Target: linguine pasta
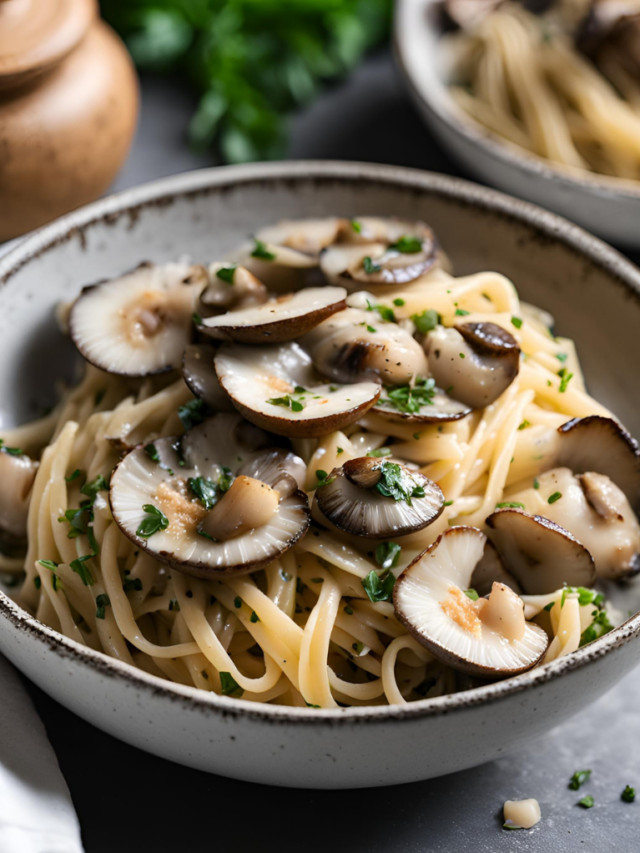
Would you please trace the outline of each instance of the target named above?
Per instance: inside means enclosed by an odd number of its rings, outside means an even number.
[[[266,567],[249,574],[200,579],[163,564],[128,538],[114,521],[109,498],[109,480],[125,449],[184,432],[180,414],[193,398],[192,393],[176,372],[138,380],[110,374],[87,363],[80,383],[66,391],[56,409],[41,420],[3,432],[4,448],[18,448],[40,461],[30,497],[26,557],[2,556],[1,569],[23,578],[15,598],[40,621],[85,646],[171,682],[255,702],[331,708],[356,705],[397,704],[454,692],[474,683],[430,653],[397,618],[384,586],[451,525],[483,526],[487,515],[549,468],[548,450],[558,427],[571,418],[610,413],[586,392],[574,344],[549,332],[544,314],[520,302],[514,284],[498,273],[487,272],[456,278],[437,266],[410,283],[376,291],[376,303],[393,310],[400,325],[431,309],[447,328],[459,319],[494,323],[513,334],[523,353],[519,374],[495,402],[456,421],[418,426],[392,422],[368,412],[357,422],[322,437],[292,439],[291,446],[307,465],[306,487],[311,497],[320,477],[346,461],[374,452],[408,463],[439,485],[447,501],[437,521],[394,542],[358,538],[316,523],[301,540]],[[544,596],[524,596],[527,619],[537,619],[552,637],[545,661],[574,652],[593,620],[593,599],[575,590],[561,590]],[[77,517],[84,506],[91,515]]]

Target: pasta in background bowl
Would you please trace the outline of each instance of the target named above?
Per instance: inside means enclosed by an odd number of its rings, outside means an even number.
[[[476,763],[548,728],[606,689],[632,665],[636,618],[604,634],[638,605],[635,585],[605,584],[611,605],[587,590],[594,580],[592,563],[578,555],[569,589],[530,588],[525,615],[550,631],[533,659],[506,669],[458,650],[456,662],[442,660],[437,636],[423,635],[409,610],[416,596],[392,578],[426,547],[440,560],[490,514],[493,539],[503,557],[505,515],[527,523],[541,499],[549,516],[570,494],[559,500],[535,449],[550,448],[567,418],[606,417],[610,406],[633,431],[639,420],[623,365],[634,356],[635,271],[615,253],[554,217],[470,185],[406,170],[334,164],[278,164],[212,171],[173,179],[101,203],[43,230],[3,262],[3,400],[3,446],[34,453],[45,444],[30,520],[30,553],[20,606],[1,598],[0,648],[57,699],[115,735],[182,763],[257,781],[327,787],[385,784],[436,775]],[[239,239],[265,226],[264,209],[274,221],[341,214],[354,234],[380,214],[402,220],[401,234],[389,238],[391,252],[365,242],[368,261],[345,282],[339,263],[324,264],[334,280],[288,304],[306,333],[299,337],[281,317],[259,376],[278,370],[274,350],[302,345],[324,372],[337,369],[322,344],[344,331],[339,318],[350,318],[348,336],[390,334],[416,342],[406,358],[436,358],[428,337],[459,335],[454,346],[475,360],[474,333],[499,335],[491,356],[512,360],[513,346],[526,353],[515,372],[507,367],[486,406],[447,386],[444,374],[420,378],[412,404],[400,374],[373,400],[365,377],[332,376],[332,387],[299,383],[288,399],[261,399],[252,368],[233,384],[264,346],[246,341],[265,323],[258,304],[242,327],[228,314],[194,305],[200,333],[245,338],[220,345],[215,364],[228,409],[241,409],[251,429],[238,434],[238,415],[210,401],[213,418],[197,424],[204,379],[192,363],[185,375],[140,379],[117,348],[91,349],[90,319],[109,330],[109,310],[82,312],[83,299],[112,299],[113,285],[88,291],[70,313],[73,340],[94,363],[59,408],[35,426],[11,429],[51,393],[50,376],[73,375],[73,346],[64,344],[52,318],[56,302],[73,300],[87,280],[116,276],[146,255],[162,264],[186,254],[193,260],[224,258]],[[217,487],[220,509],[244,481],[270,483],[263,456],[274,453],[294,466],[272,486],[281,500],[295,500],[291,518],[301,531],[276,544],[264,541],[264,566],[231,544],[216,506],[207,515],[206,488]],[[411,502],[379,497],[385,507],[412,507],[393,519],[400,537],[370,527],[371,547],[340,508],[341,472],[357,479],[354,464],[385,477],[403,468],[411,486]],[[586,394],[573,345],[549,335],[547,314],[523,306],[511,281],[517,282],[520,297],[552,311],[560,331],[575,339],[594,398]],[[240,263],[274,263],[283,235],[261,233]],[[164,540],[193,511],[202,539]],[[311,531],[294,483],[295,476],[308,495],[317,495]],[[379,275],[388,262],[398,282],[353,284],[353,275]],[[546,654],[548,662],[519,676],[481,686],[477,668],[492,679],[525,669]],[[223,486],[204,466],[213,449],[228,472]],[[557,461],[581,473],[569,433]],[[342,384],[362,396],[367,413],[339,401]],[[182,267],[178,281],[202,291],[201,273]],[[600,574],[628,574],[634,561],[604,569],[607,557],[598,552]],[[403,574],[431,596],[418,561]],[[489,608],[465,595],[464,611],[489,619]],[[462,732],[484,734],[473,754],[462,748]],[[236,438],[254,455],[248,461],[228,458]],[[474,569],[470,538],[453,564]],[[230,264],[218,264],[209,271],[225,287]],[[506,563],[526,589],[531,581],[510,557]],[[419,418],[446,404],[440,424]],[[602,352],[614,328],[617,344],[603,364]],[[153,479],[149,500],[136,490]],[[306,434],[286,439],[306,419]],[[4,450],[5,463],[26,458]],[[216,288],[203,303],[215,303],[221,292]],[[326,397],[331,415],[317,415]],[[213,420],[215,442],[205,438]],[[456,278],[444,270],[449,256]]]
[[[442,0],[402,0],[397,4],[395,38],[398,58],[409,81],[419,109],[438,137],[477,175],[496,186],[545,205],[618,244],[638,246],[637,230],[631,223],[637,215],[639,200],[637,141],[638,115],[634,36],[608,25],[609,9],[620,13],[619,3],[600,0],[597,14],[589,13],[592,3],[567,0],[545,3],[450,1],[451,14],[465,29],[450,33],[452,20],[444,21]],[[623,13],[635,14],[632,2],[623,6]]]

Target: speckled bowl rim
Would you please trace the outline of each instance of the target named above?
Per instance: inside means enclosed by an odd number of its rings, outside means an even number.
[[[63,242],[76,238],[84,242],[86,231],[126,216],[134,223],[141,211],[149,207],[170,205],[176,198],[198,197],[240,185],[331,183],[366,183],[391,186],[409,193],[434,195],[511,219],[537,231],[539,236],[562,244],[579,256],[613,276],[614,282],[640,303],[640,270],[607,244],[560,217],[534,205],[460,179],[402,167],[338,161],[295,161],[241,165],[199,170],[155,181],[111,196],[62,217],[28,237],[0,260],[0,290],[18,270]],[[253,718],[266,722],[312,725],[335,725],[437,716],[495,702],[565,675],[605,656],[640,635],[640,612],[593,643],[570,655],[513,678],[447,696],[413,702],[406,705],[360,707],[332,710],[299,708],[251,703],[202,691],[195,688],[170,683],[77,643],[36,620],[6,595],[0,591],[0,616],[62,659],[70,659],[86,665],[104,676],[119,679],[144,694],[182,703],[185,709],[229,717]]]
[[[597,174],[588,170],[572,169],[521,148],[486,128],[463,111],[443,87],[443,100],[430,96],[428,87],[418,80],[412,72],[400,23],[406,8],[415,0],[396,0],[393,41],[394,55],[415,100],[423,105],[444,123],[474,144],[484,149],[495,158],[505,161],[537,178],[563,185],[568,188],[580,187],[588,189],[593,195],[609,199],[627,199],[640,202],[640,180],[635,180]]]

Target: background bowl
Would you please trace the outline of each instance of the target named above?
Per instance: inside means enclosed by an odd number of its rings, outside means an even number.
[[[402,168],[342,163],[295,162],[244,166],[187,173],[114,196],[71,214],[34,234],[0,261],[0,429],[33,416],[51,398],[53,381],[73,368],[72,346],[60,337],[52,316],[57,300],[73,298],[82,284],[129,269],[145,258],[163,262],[188,252],[195,261],[210,261],[262,225],[283,217],[382,214],[425,219],[434,227],[458,274],[485,269],[498,270],[515,280],[522,297],[554,313],[558,331],[576,340],[592,393],[616,411],[630,429],[640,435],[640,407],[636,404],[637,380],[633,367],[640,362],[640,272],[613,250],[562,219],[522,202],[459,180]],[[445,774],[490,760],[541,735],[600,696],[636,665],[640,648],[640,615],[572,655],[520,676],[460,694],[393,707],[356,708],[326,711],[257,705],[173,685],[94,652],[44,627],[0,592],[0,650],[35,683],[69,709],[118,738],[156,754],[193,767],[241,779],[288,786],[338,788],[397,784]],[[617,594],[625,612],[640,609],[640,590],[633,585]]]
[[[447,89],[444,64],[441,58],[441,36],[436,9],[439,0],[397,0],[395,19],[395,47],[398,60],[403,70],[420,113],[444,148],[459,160],[471,173],[491,185],[554,210],[615,244],[638,249],[640,245],[640,182],[599,175],[588,171],[572,170],[533,154],[492,133],[469,117],[453,100]]]

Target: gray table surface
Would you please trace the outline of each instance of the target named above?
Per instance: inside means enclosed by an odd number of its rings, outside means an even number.
[[[78,812],[87,853],[199,853],[212,849],[263,850],[354,853],[467,853],[609,851],[628,853],[640,850],[640,801],[631,805],[620,802],[620,792],[627,783],[640,787],[640,680],[634,672],[615,689],[540,742],[509,757],[444,778],[392,788],[337,792],[276,789],[228,780],[184,768],[122,744],[71,714],[31,685],[30,689],[60,762]],[[399,75],[387,53],[369,59],[347,82],[326,93],[313,107],[295,119],[289,155],[295,158],[339,158],[399,164],[464,175],[433,141],[414,112]],[[185,143],[184,129],[195,99],[177,83],[144,79],[141,123],[134,149],[114,188],[120,189],[176,172],[215,164],[212,154],[194,155]],[[537,797],[544,819],[530,832],[506,832],[501,829],[501,806],[507,798]],[[573,771],[592,768],[592,780],[579,794],[566,788]],[[593,794],[596,806],[588,811],[575,806],[582,793]]]

